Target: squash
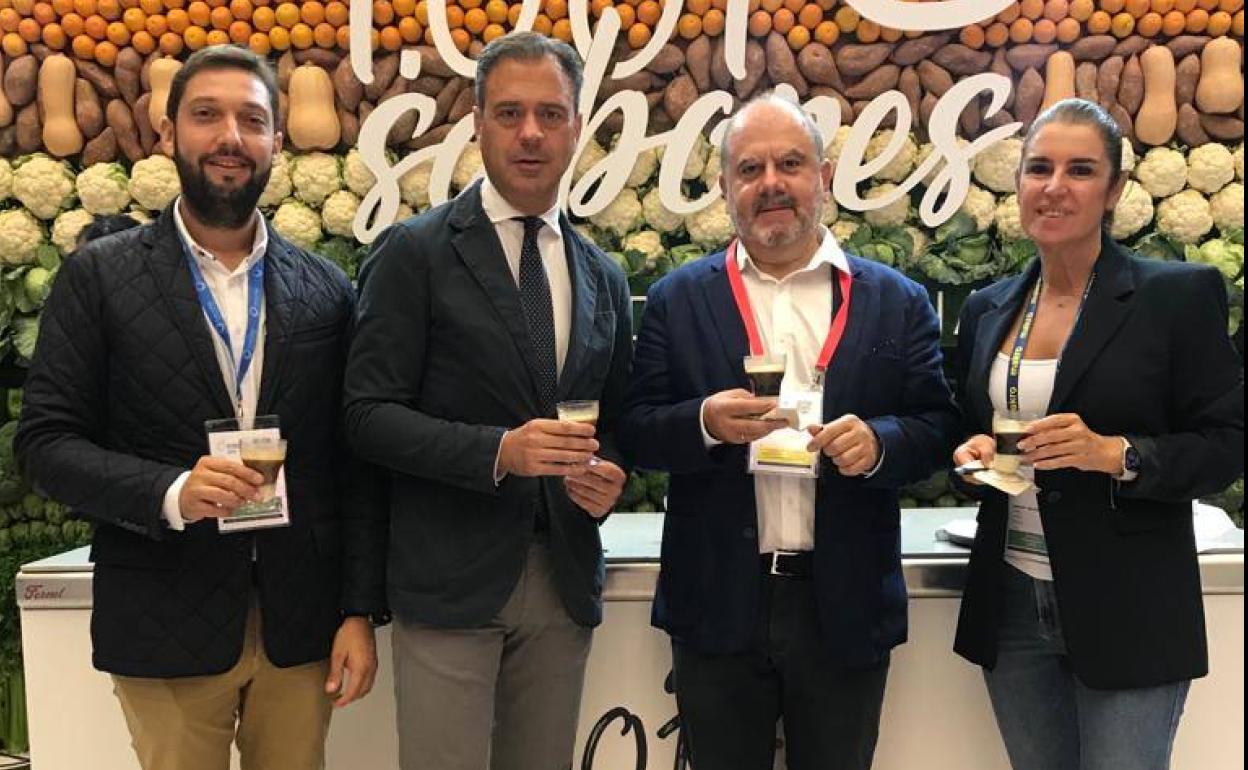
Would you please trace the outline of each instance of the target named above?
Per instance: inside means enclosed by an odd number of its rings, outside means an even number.
[[[51,155],[62,158],[77,154],[82,150],[85,139],[75,117],[74,100],[77,75],[73,62],[67,56],[56,54],[46,58],[40,67],[38,85],[38,98],[43,114],[41,141]]]
[[[1162,46],[1152,46],[1140,56],[1140,64],[1144,74],[1144,99],[1134,121],[1136,137],[1141,143],[1151,146],[1162,146],[1169,142],[1177,129],[1176,68],[1174,57],[1169,48]]]
[[[327,71],[313,64],[304,64],[294,69],[289,79],[289,113],[286,120],[286,133],[294,146],[302,150],[330,150],[338,145],[341,134],[341,127],[335,106],[333,82]]]
[[[1201,54],[1201,72],[1196,91],[1196,104],[1201,112],[1212,114],[1227,114],[1235,112],[1244,102],[1244,81],[1240,69],[1241,47],[1233,37],[1220,37],[1206,44]]]
[[[1076,64],[1072,55],[1067,51],[1058,51],[1050,56],[1046,64],[1045,75],[1045,87],[1044,98],[1040,109],[1041,113],[1060,100],[1076,97]]]
[[[149,80],[151,87],[151,97],[148,107],[148,115],[151,127],[157,130],[161,123],[161,119],[166,113],[170,90],[173,78],[183,65],[180,61],[170,58],[161,58],[152,62],[149,69]]]

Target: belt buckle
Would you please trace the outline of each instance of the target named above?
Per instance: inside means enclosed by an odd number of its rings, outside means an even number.
[[[771,559],[770,574],[774,576],[790,576],[791,573],[779,571],[779,562],[781,557],[795,556],[796,552],[776,550],[772,552]]]

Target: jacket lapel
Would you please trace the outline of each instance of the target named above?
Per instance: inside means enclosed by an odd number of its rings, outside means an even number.
[[[144,236],[143,241],[146,251],[144,255],[170,313],[173,323],[186,342],[186,346],[202,376],[202,381],[221,417],[229,417],[235,414],[232,398],[226,389],[209,328],[193,284],[190,270],[187,266],[185,247],[175,227],[171,206],[165,209]]]
[[[749,388],[745,375],[743,358],[751,353],[744,323],[740,317],[724,265],[727,257],[726,251],[704,258],[710,261],[710,270],[702,280],[703,299],[708,317],[712,318],[722,351],[728,364],[728,370],[733,373],[739,387]]]
[[[1081,313],[1060,361],[1050,405],[1050,412],[1060,411],[1076,385],[1102,349],[1114,335],[1129,313],[1131,306],[1130,299],[1134,292],[1134,281],[1129,262],[1117,244],[1103,235],[1101,254],[1095,267],[1095,278]]]
[[[304,306],[304,281],[295,259],[279,236],[269,227],[267,250],[265,256],[265,304],[264,359],[256,414],[260,415],[272,412],[289,356],[290,337],[298,327],[299,316]]]
[[[593,260],[593,254],[583,244],[567,217],[561,214],[560,223],[572,287],[572,300],[570,334],[567,352],[558,385],[558,398],[565,401],[569,389],[576,380],[576,375],[584,362],[590,337],[593,331],[598,289],[597,268]]]
[[[852,278],[848,317],[844,335],[824,376],[823,403],[825,421],[838,417],[846,411],[838,407],[851,393],[850,387],[857,381],[853,373],[861,371],[861,357],[865,353],[864,342],[867,334],[875,334],[879,326],[880,306],[878,285],[867,272],[861,269],[858,258],[847,255]],[[820,339],[819,344],[821,349],[825,340]],[[840,280],[839,272],[832,278]]]
[[[529,387],[526,391],[531,409],[535,412],[544,411],[539,408],[539,378],[534,361],[533,349],[515,280],[511,273],[494,225],[487,219],[481,204],[479,181],[457,198],[449,220],[454,232],[450,243],[484,292],[519,352],[529,376]]]
[[[990,394],[988,390],[991,367],[996,355],[1026,299],[1028,290],[1032,287],[1039,274],[1040,264],[1036,258],[1022,274],[1009,279],[995,302],[980,318],[976,326],[973,356],[964,393],[972,400],[976,425],[990,426],[993,410]]]

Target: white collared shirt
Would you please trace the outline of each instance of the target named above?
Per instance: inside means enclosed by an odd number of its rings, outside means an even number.
[[[255,234],[250,254],[232,271],[227,270],[212,253],[195,242],[186,227],[180,211],[180,196],[173,208],[173,218],[179,237],[195,258],[228,328],[231,348],[239,354],[243,347],[248,315],[248,272],[266,253],[268,242],[267,230],[257,211],[254,218]],[[262,301],[259,331],[252,360],[242,382],[238,418],[254,417],[256,413],[263,365],[267,309]],[[237,398],[234,357],[204,314],[203,320],[212,342],[225,387],[232,403]],[[178,505],[178,497],[190,471],[186,471],[166,491],[162,512],[171,529],[182,530],[185,524]]]
[[[556,348],[557,374],[562,372],[569,344],[571,325],[572,286],[559,219],[559,208],[557,204],[539,216],[545,224],[538,233],[538,247],[544,266],[551,294]],[[503,197],[487,178],[482,181],[481,196],[483,210],[494,226],[513,278],[518,286],[524,235],[524,223],[513,218],[525,216]]]
[[[743,244],[738,241],[736,257],[765,351],[786,353],[786,368],[782,390],[813,390],[815,367],[831,324],[833,270],[849,271],[848,260],[828,229],[823,227],[823,240],[806,266],[778,280],[762,272],[755,266]],[[758,524],[759,553],[814,550],[815,479],[757,473],[754,477]],[[703,437],[708,447],[720,443],[708,434],[703,421]]]

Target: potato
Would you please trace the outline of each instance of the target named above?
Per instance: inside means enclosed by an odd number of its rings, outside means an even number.
[[[15,134],[17,149],[20,154],[26,154],[34,152],[42,148],[42,128],[38,105],[34,103],[30,103],[18,111],[14,123],[16,130]]]
[[[736,82],[736,95],[744,99],[759,91],[759,87],[766,77],[767,71],[766,54],[762,45],[752,38],[746,40],[745,59],[746,77]]]
[[[1144,99],[1144,75],[1137,56],[1132,56],[1125,64],[1120,80],[1116,101],[1133,116],[1137,115]]]
[[[854,113],[853,105],[840,93],[828,86],[818,85],[811,87],[810,98],[821,97],[819,96],[835,99],[840,106],[840,115],[842,124],[846,124],[850,120]],[[918,115],[917,106],[913,115]],[[825,136],[825,140],[831,138]]]
[[[712,91],[710,75],[711,43],[709,37],[702,35],[697,38],[688,45],[685,52],[685,59],[687,71],[694,81],[699,93]]]
[[[1201,127],[1214,139],[1225,141],[1233,141],[1242,139],[1244,135],[1244,121],[1236,117],[1228,115],[1200,114]]]
[[[1014,79],[1014,74],[1012,68],[1008,65],[1004,48],[999,48],[994,52],[992,61],[990,65],[990,71],[1008,79],[1012,82]],[[1010,88],[1005,105],[1006,109],[1012,109],[1016,97],[1015,88]]]
[[[81,160],[84,168],[102,162],[112,162],[118,159],[118,146],[115,134],[111,127],[105,127],[97,136],[86,143],[82,153]]]
[[[1178,108],[1176,133],[1180,141],[1190,147],[1194,147],[1211,142],[1210,137],[1201,124],[1200,115],[1190,102],[1182,102]]]
[[[330,72],[334,71],[341,62],[342,57],[334,51],[315,47],[293,51],[294,60],[298,64],[314,64]]]
[[[389,90],[399,71],[399,56],[395,54],[391,54],[379,58],[374,61],[373,70],[374,77],[373,82],[364,86],[365,98],[375,102]],[[422,72],[430,74],[426,66],[422,63]]]
[[[97,64],[73,58],[74,63],[79,77],[86,79],[103,98],[110,99],[120,97],[120,92],[112,74]]]
[[[622,79],[616,80],[607,80],[602,83],[598,95],[599,99],[603,100],[621,91],[639,91],[645,93],[651,88],[655,75],[645,70],[641,70]]]
[[[353,112],[358,106],[364,95],[364,86],[356,77],[350,63],[349,58],[343,58],[333,70],[332,79],[337,105],[347,112]]]
[[[1133,118],[1124,108],[1115,101],[1110,100],[1106,108],[1117,124],[1124,138],[1128,138],[1138,152],[1142,152],[1145,148],[1135,135]]]
[[[157,147],[157,136],[154,128],[151,124],[149,114],[149,105],[152,97],[150,92],[141,96],[133,109],[134,115],[134,125],[137,130],[140,143],[145,153],[149,155],[154,153],[163,154]]]
[[[652,110],[662,104],[665,95],[666,85],[665,83],[663,90],[647,92],[645,96],[647,103],[647,111]]]
[[[139,138],[139,133],[134,121],[134,111],[146,113],[146,109],[140,110],[137,106],[134,110],[121,99],[115,99],[108,102],[105,112],[107,123],[114,133],[116,141],[122,153],[131,163],[136,162],[146,156]]]
[[[460,90],[448,113],[447,120],[452,123],[456,123],[465,116],[472,112],[475,106],[475,95],[474,90],[469,83]]]
[[[1176,84],[1175,91],[1177,104],[1193,104],[1201,72],[1200,56],[1194,53],[1182,59],[1176,67]]]
[[[646,65],[646,69],[655,74],[668,75],[678,71],[685,62],[685,54],[678,46],[669,43],[664,46],[650,63]]]
[[[340,107],[336,110],[341,130],[341,143],[348,148],[353,147],[358,143],[358,139],[360,127],[359,119],[355,113],[344,109]]]
[[[835,59],[830,49],[818,42],[812,42],[803,47],[797,57],[797,66],[805,78],[812,84],[816,84],[830,86],[839,90],[844,88],[844,84],[836,67]]]
[[[854,101],[852,106],[853,112],[853,119],[856,121],[871,103],[869,100]],[[896,127],[896,113],[889,111],[879,123],[880,129],[890,129]]]
[[[292,52],[288,51],[279,57],[277,63],[276,74],[280,91],[284,92],[288,91],[290,77],[297,65],[294,59]],[[150,86],[146,78],[146,72],[144,73],[143,86],[144,90],[150,90]],[[150,63],[150,60],[143,65],[145,72]]]
[[[996,113],[990,118],[985,118],[982,122],[984,128],[991,129],[1002,127],[1014,122],[1016,120],[1012,114],[1004,109]]]
[[[1111,103],[1116,102],[1122,72],[1125,66],[1125,61],[1122,57],[1112,56],[1098,66],[1097,91],[1101,99],[1101,105],[1107,109]]]
[[[418,150],[423,148],[443,141],[454,127],[453,124],[447,123],[431,129],[420,136],[407,142],[405,146],[412,150]]]
[[[447,79],[437,77],[430,75],[422,75],[410,83],[407,90],[412,93],[419,93],[431,97],[435,97],[440,93],[447,83]]]
[[[1098,62],[1106,58],[1113,53],[1119,41],[1112,35],[1094,35],[1078,38],[1070,47],[1070,52],[1077,62],[1091,61]]]
[[[949,43],[952,38],[952,33],[943,33],[939,34],[926,34],[917,38],[906,40],[891,52],[891,62],[903,67],[914,65],[921,61],[931,58],[934,53]]]
[[[771,32],[765,42],[767,66],[767,71],[773,83],[786,83],[792,86],[796,90],[798,97],[805,99],[808,92],[808,85],[805,79],[798,70],[793,52],[785,37],[775,32]]]
[[[132,107],[142,92],[141,77],[143,58],[136,50],[130,47],[119,49],[114,67],[113,74],[121,97]]]
[[[878,68],[858,82],[846,88],[845,93],[846,97],[852,100],[870,100],[891,89],[898,85],[901,69],[896,64],[887,64]]]
[[[16,125],[9,125],[0,129],[0,157],[9,157],[16,154]]]
[[[973,99],[964,108],[959,117],[959,126],[964,136],[969,139],[975,137],[980,132],[982,117],[981,105],[979,99]]]
[[[711,80],[716,89],[727,90],[732,86],[733,79],[727,65],[723,37],[715,39],[712,44],[710,64],[710,74]]]
[[[13,108],[25,107],[36,99],[39,63],[35,57],[29,54],[17,58],[10,61],[4,73],[3,86],[5,94]]]
[[[892,51],[892,45],[887,43],[874,43],[872,44],[846,44],[842,46],[835,52],[836,64],[841,75],[845,77],[856,78],[865,76],[887,60]]]
[[[911,111],[912,120],[918,116],[919,108],[922,98],[922,87],[917,73],[914,67],[908,65],[900,73],[897,88],[906,98]]]
[[[75,82],[74,104],[75,120],[85,139],[91,139],[98,135],[105,127],[103,109],[96,91],[86,79],[76,77]]]
[[[1117,44],[1112,51],[1112,55],[1122,56],[1126,59],[1140,54],[1152,45],[1151,41],[1138,35],[1133,35],[1124,39]]]
[[[920,61],[916,70],[923,88],[927,93],[939,98],[953,86],[952,76],[940,66],[928,60]]]
[[[1024,128],[1028,127],[1037,115],[1044,98],[1045,86],[1043,79],[1037,70],[1029,68],[1025,70],[1019,81],[1016,91],[1014,113],[1018,120],[1024,124]]]
[[[929,125],[932,113],[938,102],[938,98],[929,92],[925,94],[920,104],[920,123],[923,127]]]
[[[1057,50],[1057,46],[1052,44],[1024,44],[1011,47],[1006,52],[1006,58],[1011,67],[1018,71],[1023,71],[1027,69],[1033,69],[1040,70],[1045,66],[1049,57]]]
[[[289,98],[287,92],[279,92],[278,99],[278,107],[277,124],[278,130],[284,131],[288,122],[289,114]]]
[[[950,43],[937,50],[931,57],[933,61],[954,75],[967,76],[983,73],[987,70],[991,62],[992,55],[988,52],[974,50],[959,43]]]
[[[1173,55],[1175,60],[1178,61],[1193,53],[1199,53],[1210,40],[1209,36],[1199,35],[1182,35],[1172,39],[1166,44]]]
[[[1096,85],[1098,68],[1094,62],[1084,61],[1076,66],[1075,77],[1076,97],[1099,104],[1099,96]]]
[[[417,46],[416,51],[420,53],[421,65],[421,73],[446,78],[458,77],[458,73],[448,65],[445,62],[434,46]]]
[[[663,109],[673,119],[678,120],[699,96],[694,80],[688,72],[683,72],[670,82],[664,92]]]

